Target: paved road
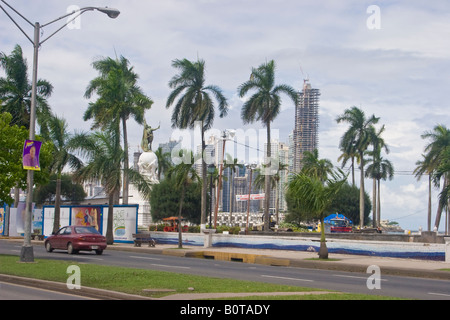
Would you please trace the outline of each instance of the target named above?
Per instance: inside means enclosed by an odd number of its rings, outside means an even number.
[[[167,271],[225,278],[230,278],[293,285],[354,293],[362,293],[407,298],[426,299],[443,299],[450,300],[450,281],[382,275],[379,283],[381,288],[370,290],[367,285],[368,279],[372,274],[351,272],[344,272],[333,270],[322,270],[302,268],[279,267],[214,260],[180,257],[139,252],[129,252],[117,250],[106,250],[102,256],[89,253],[83,253],[76,255],[70,255],[62,251],[48,254],[42,246],[34,246],[34,252],[35,258],[49,258],[59,260],[69,260],[77,262],[140,268]],[[0,240],[0,254],[19,254],[22,244]]]

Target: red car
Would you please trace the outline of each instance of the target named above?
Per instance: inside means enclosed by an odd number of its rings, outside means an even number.
[[[99,233],[94,227],[86,226],[67,226],[62,228],[47,238],[44,243],[45,247],[48,252],[51,252],[55,249],[67,250],[69,254],[73,254],[79,251],[95,251],[97,255],[101,255],[106,248],[107,247],[106,238]]]

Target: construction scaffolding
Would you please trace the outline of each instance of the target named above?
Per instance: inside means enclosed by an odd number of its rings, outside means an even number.
[[[293,172],[299,173],[301,169],[301,163],[303,158],[303,154],[306,150],[311,152],[318,148],[319,110],[319,101],[320,93],[319,89],[312,89],[308,79],[304,80],[303,90],[299,95],[299,102],[296,107],[295,122],[295,126],[293,134],[294,151]]]

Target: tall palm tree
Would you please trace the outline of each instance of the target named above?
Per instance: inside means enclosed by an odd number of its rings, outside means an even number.
[[[191,158],[191,161],[187,163],[183,162],[171,168],[169,173],[171,177],[175,179],[176,187],[180,193],[179,205],[178,222],[178,233],[179,235],[178,248],[182,248],[182,227],[181,223],[182,219],[182,212],[186,190],[187,186],[196,180],[201,181],[194,167],[195,160],[191,151],[181,150],[184,154],[183,159],[186,154]]]
[[[169,87],[173,89],[168,98],[166,104],[167,109],[174,104],[176,104],[172,113],[172,127],[181,129],[194,128],[197,122],[201,122],[202,156],[202,185],[201,208],[201,225],[205,225],[206,221],[207,203],[207,168],[205,160],[205,151],[206,147],[205,140],[205,131],[212,127],[215,115],[215,108],[211,95],[213,95],[218,104],[219,115],[221,118],[227,115],[228,109],[228,105],[227,100],[218,86],[214,85],[205,85],[205,61],[200,59],[195,62],[190,61],[186,59],[178,60],[172,61],[172,66],[180,72],[169,81]]]
[[[120,59],[104,58],[94,61],[92,67],[99,72],[99,76],[91,81],[88,86],[85,93],[85,98],[91,98],[95,92],[98,96],[96,102],[90,103],[84,114],[84,120],[94,119],[93,128],[106,128],[112,123],[117,123],[121,122],[123,133],[123,147],[125,151],[124,163],[123,188],[123,204],[128,204],[128,177],[127,170],[129,166],[127,131],[127,120],[132,116],[138,124],[143,124],[145,111],[151,108],[153,101],[143,93],[142,89],[137,85],[138,75],[134,72],[133,67],[129,66],[130,62],[121,55]],[[117,124],[116,129],[120,130]]]
[[[387,179],[392,180],[394,176],[394,169],[393,165],[389,160],[382,157],[380,155],[379,149],[378,149],[375,156],[371,159],[368,160],[368,166],[366,172],[366,177],[369,177],[375,180],[374,188],[378,188],[375,193],[377,197],[374,196],[373,201],[374,205],[373,214],[373,227],[380,227],[381,210],[381,206],[380,183],[381,179],[385,181]]]
[[[370,143],[373,147],[372,151],[367,151],[367,155],[372,156],[372,160],[367,160],[372,162],[372,166],[366,170],[365,176],[372,178],[373,182],[373,197],[372,195],[373,203],[373,227],[375,228],[380,222],[378,218],[378,209],[379,201],[377,201],[377,182],[379,182],[378,176],[381,174],[381,165],[382,167],[381,158],[381,152],[383,148],[387,155],[390,151],[389,148],[382,137],[382,133],[385,131],[385,126],[383,125],[378,132],[372,127],[371,134]],[[393,165],[389,162],[390,166]]]
[[[285,93],[297,106],[298,100],[298,93],[290,86],[285,84],[275,85],[275,71],[276,67],[275,62],[273,60],[262,64],[257,68],[252,68],[250,79],[239,86],[238,93],[241,98],[245,96],[250,91],[257,91],[242,105],[241,116],[244,124],[256,121],[261,121],[266,128],[267,132],[267,144],[266,157],[267,161],[271,161],[272,157],[271,150],[271,124],[281,111],[281,101],[280,94]],[[264,230],[269,230],[269,216],[270,194],[270,172],[265,172],[265,195],[264,218]]]
[[[343,177],[341,173],[333,173],[331,178],[329,178],[325,181],[321,180],[318,176],[312,175],[307,175],[304,173],[300,173],[293,178],[289,184],[288,188],[290,193],[293,194],[299,206],[305,211],[320,219],[321,227],[321,235],[319,255],[320,259],[328,259],[328,249],[327,249],[324,229],[324,213],[329,207],[339,191],[346,182],[347,176]]]
[[[359,155],[360,165],[360,228],[363,228],[364,224],[364,169],[365,163],[364,158],[364,154],[370,144],[374,125],[378,123],[379,119],[373,115],[371,117],[367,118],[362,110],[354,106],[350,109],[346,109],[342,115],[338,116],[336,120],[338,123],[347,122],[350,126],[343,136],[341,140],[346,141],[353,141],[355,149]]]
[[[436,171],[445,161],[449,151],[450,145],[450,130],[445,125],[439,124],[434,127],[432,131],[428,131],[421,135],[422,139],[428,139],[432,140],[425,146],[425,156],[424,163],[427,164],[429,172],[433,172],[433,176],[434,184],[439,188],[441,178],[443,178],[443,182],[442,191],[445,191],[448,187],[450,178],[449,174],[444,172],[442,175],[435,175]],[[441,217],[444,207],[445,201],[439,201],[435,224],[435,228],[438,229],[439,227]]]
[[[428,229],[426,230],[431,231],[432,208],[432,170],[424,154],[421,156],[425,159],[424,160],[418,161],[416,163],[416,168],[414,171],[415,176],[417,179],[419,181],[423,175],[428,175],[428,204],[427,225]]]
[[[0,68],[4,69],[7,78],[0,78],[0,112],[9,112],[13,117],[12,123],[15,124],[29,128],[30,120],[31,99],[32,85],[28,78],[28,67],[27,62],[23,55],[21,47],[17,44],[9,56],[4,53],[0,53]],[[52,113],[46,99],[52,94],[53,86],[46,80],[39,79],[37,83],[37,96],[36,115],[37,121],[40,127],[41,134],[46,132],[45,122]]]
[[[70,153],[68,147],[70,143],[71,135],[67,131],[67,123],[65,119],[55,116],[50,118],[48,122],[49,128],[48,136],[45,138],[53,142],[54,147],[53,152],[53,159],[50,170],[56,174],[57,178],[56,182],[55,205],[55,213],[53,229],[55,233],[59,230],[60,218],[61,192],[61,178],[63,169],[68,165],[73,169],[79,169],[83,162],[74,155]]]
[[[117,133],[117,130],[112,129],[99,132],[95,132],[91,134],[82,133],[75,135],[71,141],[71,149],[77,151],[82,158],[86,159],[86,164],[75,172],[75,176],[78,181],[88,181],[94,179],[101,180],[109,199],[108,202],[108,213],[106,237],[108,245],[114,243],[113,228],[114,204],[117,204],[121,186],[121,179],[122,175],[121,164],[124,158],[124,151],[121,147],[120,142],[120,137]]]
[[[342,161],[341,168],[344,168],[347,163],[348,160],[352,161],[351,162],[352,186],[356,185],[355,184],[355,159],[358,164],[360,164],[359,157],[359,155],[355,147],[355,145],[354,140],[350,137],[344,135],[341,139],[340,141],[340,145],[339,146],[342,153],[338,158],[338,162]],[[344,138],[348,139],[349,140],[344,140]]]

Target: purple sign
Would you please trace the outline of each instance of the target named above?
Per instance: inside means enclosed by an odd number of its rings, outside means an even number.
[[[40,171],[39,158],[40,149],[42,144],[42,142],[38,141],[26,140],[24,145],[23,152],[23,168],[26,170]]]

